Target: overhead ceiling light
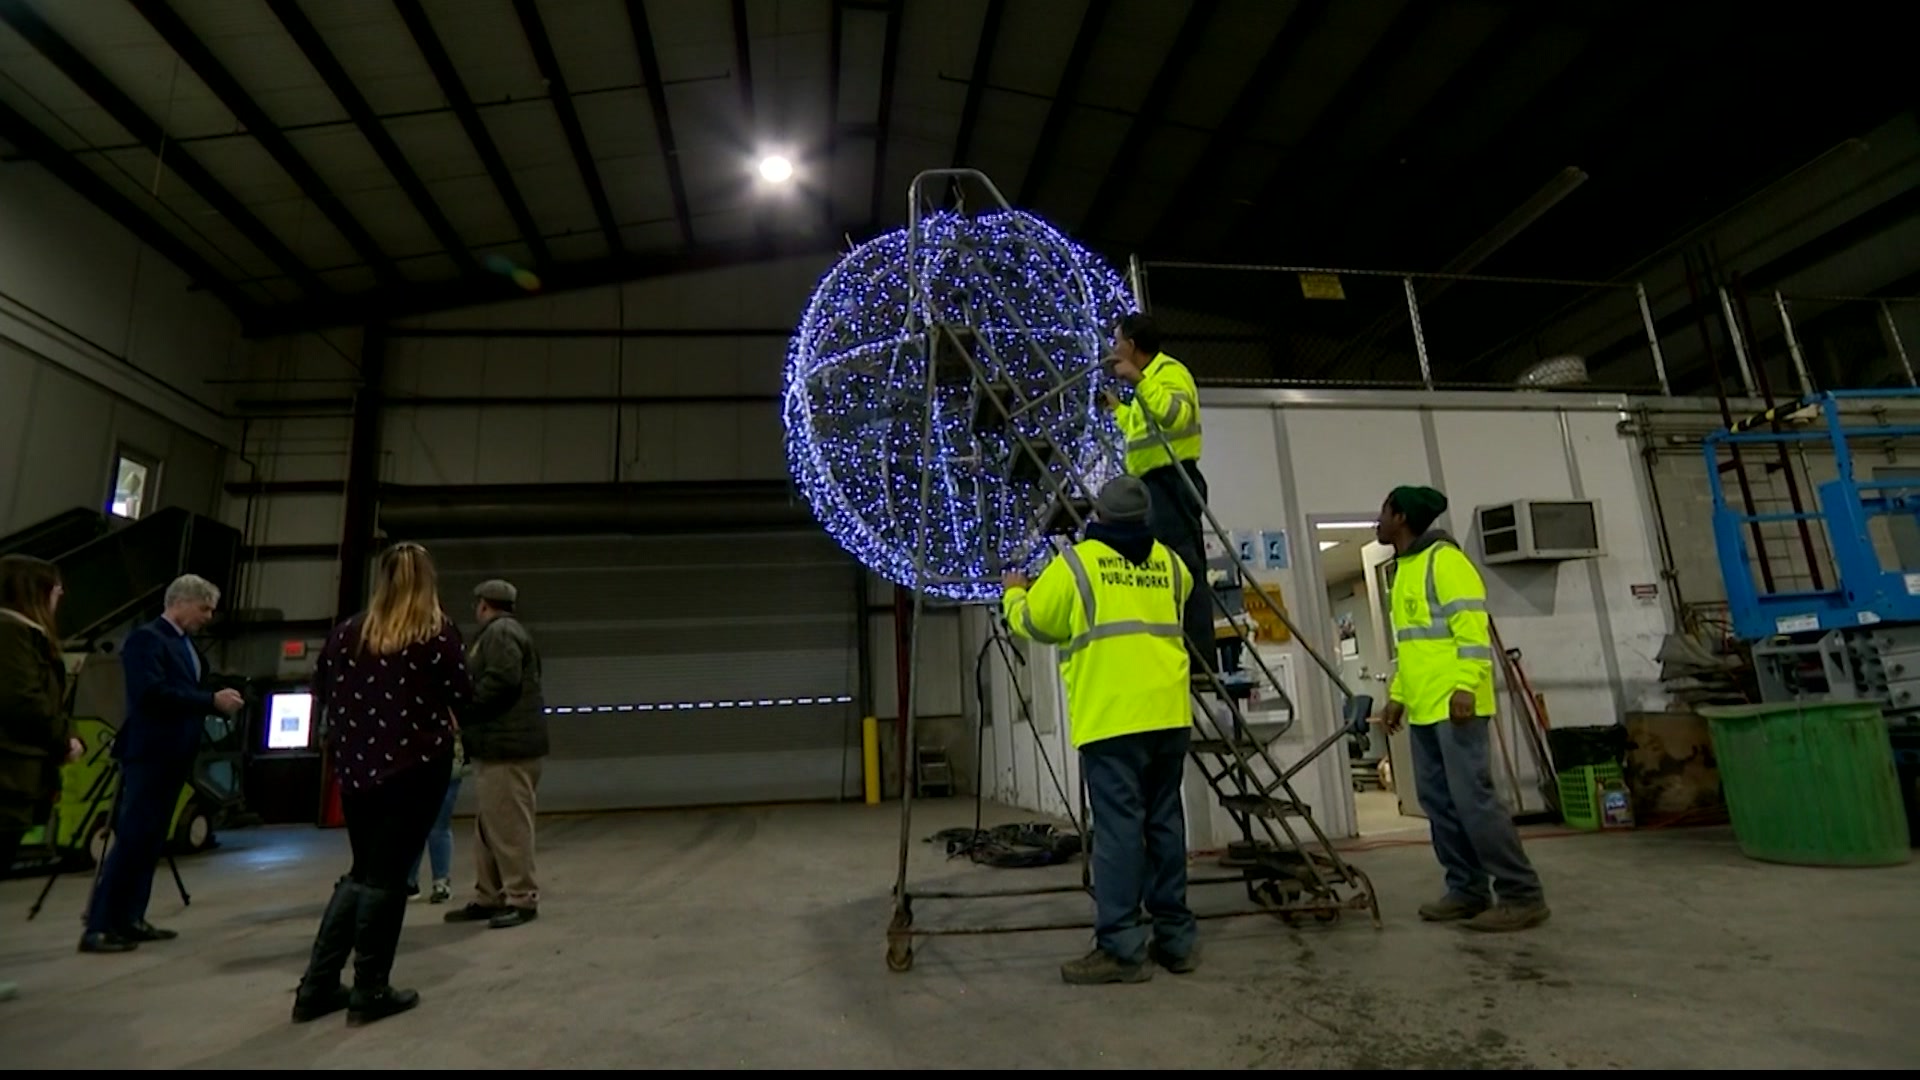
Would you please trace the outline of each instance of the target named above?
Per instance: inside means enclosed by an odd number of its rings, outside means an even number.
[[[1342,541],[1330,541],[1324,540],[1318,542],[1318,549],[1323,552],[1341,545]]]
[[[778,155],[770,155],[763,158],[758,165],[758,172],[763,179],[771,183],[783,183],[790,179],[793,173],[792,163],[786,157]]]
[[[1373,530],[1377,523],[1370,521],[1347,521],[1345,522],[1325,522],[1316,524],[1316,528],[1322,530]]]

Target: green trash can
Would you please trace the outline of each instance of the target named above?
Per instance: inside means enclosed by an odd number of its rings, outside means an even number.
[[[1870,702],[1798,702],[1699,708],[1707,720],[1734,831],[1744,853],[1753,859],[1797,865],[1863,867],[1901,865],[1911,858],[1910,838],[1886,723],[1878,705]]]

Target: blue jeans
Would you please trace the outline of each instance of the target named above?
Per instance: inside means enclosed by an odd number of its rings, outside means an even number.
[[[122,762],[112,841],[98,875],[89,904],[85,928],[90,932],[124,932],[145,921],[158,863],[164,852],[178,798],[192,771],[192,758],[170,761],[130,761]]]
[[[1542,885],[1523,849],[1511,816],[1498,800],[1492,780],[1489,719],[1476,718],[1463,724],[1449,721],[1409,726],[1419,805],[1429,818],[1434,852],[1443,869],[1450,896],[1486,903],[1496,895],[1502,902],[1533,903],[1543,899]]]
[[[1086,744],[1081,751],[1093,815],[1092,871],[1096,906],[1096,936],[1099,949],[1127,964],[1146,961],[1150,941],[1171,957],[1184,957],[1193,950],[1198,924],[1187,904],[1187,851],[1181,789],[1191,727],[1118,736]]]
[[[415,855],[407,880],[409,889],[417,889],[422,855],[429,856],[434,880],[450,880],[452,851],[451,819],[462,781],[457,776],[450,779],[440,810],[422,852]]]

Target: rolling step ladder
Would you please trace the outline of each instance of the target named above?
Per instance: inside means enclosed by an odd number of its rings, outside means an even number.
[[[1246,649],[1260,680],[1289,718],[1279,733],[1256,735],[1236,690],[1216,668],[1216,643],[1187,641],[1196,664],[1190,681],[1196,721],[1189,753],[1219,804],[1227,811],[1239,834],[1220,861],[1223,867],[1239,871],[1249,899],[1293,922],[1307,916],[1330,922],[1347,909],[1367,910],[1378,925],[1377,901],[1367,877],[1341,858],[1291,781],[1366,724],[1372,708],[1371,697],[1353,694],[1250,573],[1230,535],[1208,508],[1203,514],[1204,526],[1232,559],[1243,585],[1255,591],[1332,681],[1345,705],[1332,733],[1290,765],[1282,766],[1271,745],[1295,723],[1299,713],[1281,683],[1254,648]],[[938,363],[935,375],[942,381],[968,379],[977,397],[971,424],[984,449],[997,443],[1008,447],[1007,475],[1052,480],[1053,498],[1029,519],[1059,546],[1069,545],[1091,515],[1092,489],[1050,441],[1027,438],[1010,421],[1034,402],[1061,390],[1062,384],[1021,388],[991,375],[975,350],[985,346],[981,338],[962,326],[932,326]],[[1251,641],[1244,613],[1236,612],[1210,587],[1209,600],[1243,640]],[[1118,460],[1118,450],[1097,427],[1103,452]],[[1201,496],[1183,472],[1190,496],[1199,502]],[[1166,434],[1156,429],[1153,434],[1166,446]],[[1090,851],[1096,826],[1087,828]]]
[[[1084,447],[1090,434],[1100,461],[1118,464],[1124,457],[1111,424],[1081,424],[1077,409],[1062,410],[1055,430],[1032,418],[1103,371],[1093,337],[1079,341],[1080,370],[1064,372],[1049,351],[1062,331],[1030,325],[1019,306],[1001,294],[986,254],[960,243],[943,251],[940,282],[923,277],[917,252],[927,182],[969,181],[985,189],[1001,211],[1013,209],[991,180],[975,169],[949,169],[921,172],[910,187],[907,268],[908,319],[895,350],[914,350],[925,379],[919,396],[901,403],[918,412],[920,462],[934,462],[936,422],[948,460],[999,483],[990,489],[1026,502],[988,507],[989,486],[980,486],[978,567],[992,577],[1007,569],[1004,552],[1022,549],[1037,531],[1057,553],[1082,531],[1091,514],[1094,488],[1066,448]],[[1236,571],[1337,689],[1344,708],[1330,732],[1288,765],[1279,762],[1272,743],[1298,720],[1298,709],[1256,648],[1243,651],[1289,719],[1277,734],[1257,733],[1233,690],[1217,669],[1216,642],[1187,642],[1196,660],[1191,689],[1195,725],[1189,751],[1207,785],[1240,833],[1220,861],[1227,876],[1190,875],[1189,885],[1241,884],[1253,910],[1203,914],[1203,918],[1269,913],[1291,923],[1310,918],[1330,923],[1348,911],[1364,911],[1380,927],[1378,901],[1368,877],[1341,857],[1294,786],[1293,779],[1367,722],[1372,699],[1355,694],[1252,575],[1225,529],[1183,471],[1190,498],[1203,507],[1205,531],[1220,542]],[[976,892],[910,889],[908,879],[911,832],[911,787],[903,794],[893,915],[887,930],[889,968],[899,973],[913,967],[913,938],[1087,927],[1088,923],[932,929],[914,925],[914,900],[974,900],[1091,891],[1090,863],[1098,825],[1088,821],[1083,777],[1077,818],[1086,850],[1080,886],[1044,885]],[[1053,262],[1044,274],[1056,296],[1091,299],[1088,284]],[[919,544],[927,545],[935,468],[920,468]],[[1209,587],[1210,602],[1244,641],[1251,641],[1247,620]],[[1001,347],[969,323],[983,304],[992,307]],[[1018,687],[1012,649],[999,650],[1028,725],[1034,718]],[[910,664],[916,662],[925,588],[916,588]],[[994,530],[995,520],[1023,528],[1017,537]],[[905,720],[911,738],[916,710],[910,695]],[[971,291],[959,296],[948,283],[963,278]],[[1135,305],[1146,308],[1141,282],[1134,281]],[[1155,428],[1151,436],[1170,449],[1166,433]],[[924,545],[916,573],[928,572]],[[1061,793],[1070,818],[1074,801]]]

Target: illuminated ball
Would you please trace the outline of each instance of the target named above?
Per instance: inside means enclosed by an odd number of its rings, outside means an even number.
[[[1112,384],[1101,363],[1117,323],[1133,306],[1124,280],[1098,257],[1029,213],[1003,211],[974,215],[945,212],[923,220],[916,252],[920,296],[910,301],[907,230],[897,230],[862,244],[840,260],[819,283],[789,346],[782,403],[789,468],[797,487],[826,531],[868,568],[895,583],[961,602],[997,598],[1002,571],[1031,568],[1046,548],[1045,522],[1061,491],[1082,499],[1121,469],[1121,435],[1099,403],[1099,390]],[[983,377],[1017,416],[1009,424],[983,394]],[[1046,475],[1035,469],[1015,430],[1050,461]],[[962,348],[977,361],[981,377],[961,357]],[[959,345],[940,326],[958,330]]]

